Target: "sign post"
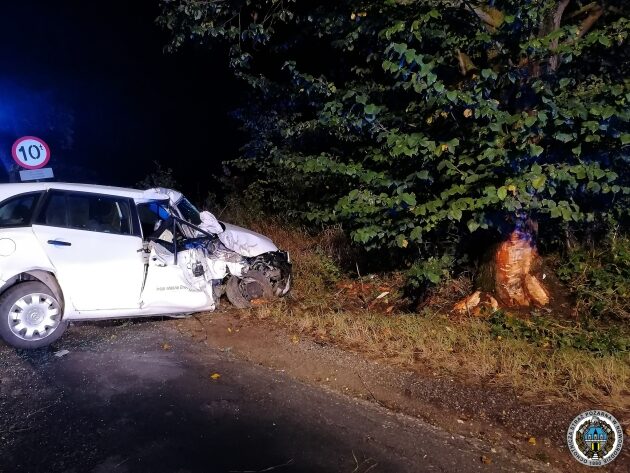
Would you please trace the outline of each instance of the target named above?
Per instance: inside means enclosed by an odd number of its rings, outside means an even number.
[[[46,143],[41,139],[33,136],[23,136],[15,141],[12,147],[12,156],[14,161],[25,170],[20,170],[20,177],[22,181],[49,179],[54,177],[52,168],[44,168],[49,161],[51,156],[50,149]]]

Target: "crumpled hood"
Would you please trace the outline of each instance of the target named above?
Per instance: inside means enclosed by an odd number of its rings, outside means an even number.
[[[251,230],[247,229],[223,222],[225,229],[223,232],[218,234],[220,241],[228,248],[246,257],[253,257],[268,252],[278,251],[276,245],[268,238]]]

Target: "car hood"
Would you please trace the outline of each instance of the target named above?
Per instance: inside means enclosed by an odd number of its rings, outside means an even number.
[[[251,230],[236,226],[228,223],[222,222],[225,227],[224,231],[218,234],[220,241],[229,249],[245,257],[253,257],[264,253],[278,251],[277,246],[268,238]]]

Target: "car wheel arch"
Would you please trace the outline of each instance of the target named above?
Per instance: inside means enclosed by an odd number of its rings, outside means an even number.
[[[28,281],[38,281],[48,287],[61,306],[62,312],[65,310],[65,299],[61,288],[54,273],[45,270],[33,269],[34,270],[25,271],[14,276],[7,280],[6,284],[3,286],[0,294],[5,292],[16,284]]]

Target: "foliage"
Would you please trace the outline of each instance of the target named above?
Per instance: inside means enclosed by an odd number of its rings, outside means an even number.
[[[453,260],[449,255],[445,255],[439,258],[431,256],[424,260],[415,262],[408,270],[408,283],[412,289],[420,287],[427,282],[429,283],[436,284],[442,280],[444,276],[448,276],[448,269],[452,266]]]
[[[491,331],[495,337],[523,339],[544,348],[556,348],[571,347],[575,349],[593,352],[599,355],[608,355],[628,353],[630,349],[630,336],[626,333],[621,332],[619,328],[597,329],[591,330],[584,328],[560,324],[556,321],[540,316],[525,320],[507,314],[501,311],[496,311],[490,319]]]
[[[580,315],[630,320],[630,237],[612,232],[606,241],[592,248],[580,247],[571,251],[561,263],[557,271],[558,275],[569,287],[577,300],[577,305]]]
[[[514,228],[528,217],[553,226],[628,216],[630,189],[630,94],[628,32],[630,7],[625,0],[613,0],[603,3],[578,0],[423,0],[377,0],[324,2],[297,2],[289,0],[248,0],[217,2],[194,0],[163,0],[159,23],[172,32],[171,51],[189,41],[228,49],[234,74],[252,87],[247,107],[236,112],[250,138],[235,168],[259,191],[262,201],[276,211],[320,224],[340,222],[355,242],[367,249],[395,248],[407,263],[435,258],[413,266],[418,281],[436,281],[471,232],[497,232]]]
[[[178,189],[179,185],[173,175],[173,170],[170,168],[164,168],[159,162],[155,161],[154,162],[155,169],[140,181],[136,183],[136,187],[140,189],[149,189],[158,187],[162,187],[172,189]]]

